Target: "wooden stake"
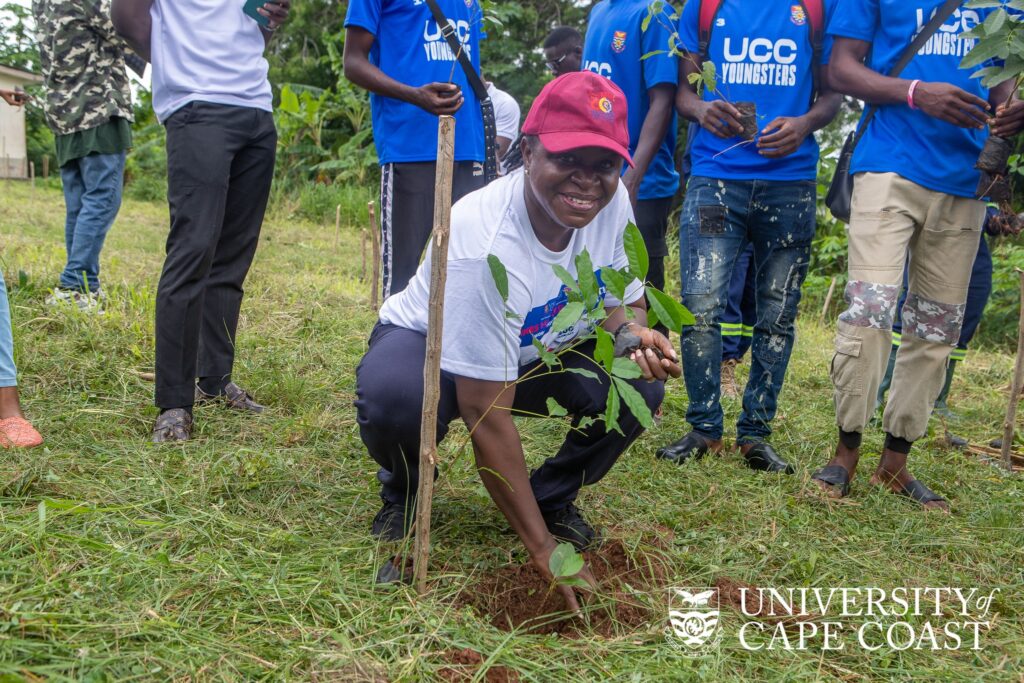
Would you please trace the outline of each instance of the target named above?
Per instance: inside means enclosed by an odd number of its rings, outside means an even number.
[[[340,204],[339,204],[336,208],[335,234],[334,241],[334,249],[336,253],[338,251],[340,235],[341,206]]]
[[[43,156],[43,167],[42,167],[44,179],[48,179],[49,175],[49,166],[50,158],[48,154]]]
[[[372,199],[368,204],[369,230],[371,234],[372,246],[372,271],[371,294],[371,308],[375,313],[379,310],[380,276],[381,264],[380,241],[380,236],[376,221],[374,203]]]
[[[825,322],[836,284],[837,278],[834,276],[831,281],[831,283],[826,296],[819,321],[822,325]]]
[[[1008,404],[1004,425],[1001,454],[1004,468],[1008,471],[1013,471],[1013,464],[1011,454],[1014,433],[1016,413],[1022,387],[1024,387],[1024,270],[1016,269],[1020,280],[1020,300],[1021,304],[1018,333],[1018,342],[1013,380],[1010,388]]]
[[[430,524],[436,456],[437,410],[440,392],[440,366],[444,297],[449,236],[453,174],[455,119],[450,116],[440,116],[438,124],[438,138],[434,206],[434,216],[431,259],[431,276],[426,353],[424,365],[424,392],[420,438],[419,481],[415,527],[414,566],[414,581],[418,594],[426,593],[426,577],[430,548]]]
[[[367,253],[366,255],[367,239],[367,230],[363,229],[361,232],[361,264],[360,281],[365,283],[366,279]]]
[[[35,188],[35,166],[34,161],[29,161],[29,176],[32,190],[36,189]]]

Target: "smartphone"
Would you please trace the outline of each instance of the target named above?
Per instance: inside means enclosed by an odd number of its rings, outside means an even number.
[[[269,18],[258,13],[257,9],[263,7],[269,0],[246,0],[243,8],[243,12],[252,18],[261,26],[267,26],[269,23]]]

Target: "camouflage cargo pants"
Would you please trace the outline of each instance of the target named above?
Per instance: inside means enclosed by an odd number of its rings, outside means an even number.
[[[891,347],[891,329],[902,282],[904,264],[909,250],[909,292],[902,311],[903,335],[892,380],[891,395],[883,416],[883,428],[887,434],[914,442],[925,434],[932,405],[942,387],[947,360],[959,339],[972,266],[978,247],[986,206],[979,201],[929,190],[892,173],[863,173],[856,176],[849,233],[849,276],[845,294],[848,308],[840,315],[831,369],[838,425],[844,432],[863,432],[874,410],[878,386],[884,374]]]

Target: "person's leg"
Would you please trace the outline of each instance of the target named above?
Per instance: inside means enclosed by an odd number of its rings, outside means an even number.
[[[664,258],[668,254],[665,237],[667,230],[668,219],[672,202],[672,197],[654,199],[638,200],[636,204],[635,218],[637,227],[640,232],[649,255],[649,264],[647,280],[651,285],[663,291],[665,286],[664,265]],[[666,329],[662,327],[658,328],[664,333]]]
[[[885,372],[880,382],[877,394],[876,403],[873,415],[877,413],[885,400],[885,395],[891,386],[892,376],[895,365],[896,356],[902,339],[902,324],[901,311],[906,299],[909,279],[909,262],[904,267],[903,280],[901,291],[896,308],[892,328],[892,345]]]
[[[747,282],[747,277],[751,264],[753,249],[752,244],[747,244],[737,256],[729,282],[726,303],[721,315],[720,324],[722,332],[722,361],[739,361],[742,356],[744,317],[742,309]]]
[[[379,514],[374,523],[374,532],[378,535],[392,539],[404,535],[411,520],[418,483],[418,471],[423,393],[423,365],[427,341],[423,334],[392,325],[377,324],[371,335],[368,349],[356,370],[356,418],[362,440],[370,455],[380,466],[378,474],[386,518]],[[450,421],[459,415],[453,377],[442,372],[437,428],[437,443],[445,437]]]
[[[273,178],[277,136],[272,114],[258,109],[238,107],[225,112],[224,125],[234,130],[236,135],[248,138],[238,150],[231,162],[223,224],[206,281],[203,298],[197,369],[200,389],[209,396],[220,396],[231,379],[239,314],[243,296],[243,285],[256,250]],[[259,406],[250,400],[247,406]]]
[[[756,277],[756,320],[751,349],[751,368],[743,399],[743,409],[737,423],[737,442],[752,467],[777,471],[791,471],[791,467],[767,446],[754,447],[771,436],[771,424],[777,409],[778,396],[782,388],[795,340],[795,324],[802,286],[807,273],[816,223],[815,211],[816,187],[815,182],[769,182],[757,181],[752,205],[757,206],[748,219]]]
[[[106,236],[116,217],[121,205],[124,169],[126,155],[124,151],[116,154],[93,154],[77,160],[83,187],[80,210],[77,216],[71,248],[68,253],[68,262],[60,277],[61,288],[76,289],[85,292],[95,292],[100,289],[99,274],[99,258]]]
[[[420,163],[399,163],[387,164],[382,167],[381,196],[381,248],[383,288],[383,300],[403,290],[415,274],[432,228],[435,162]]]
[[[195,382],[204,290],[223,224],[231,166],[236,150],[244,144],[235,131],[223,125],[223,106],[194,102],[173,114],[167,121],[168,195],[171,224],[166,246],[166,257],[157,289],[155,362],[156,384],[155,403],[163,411],[176,408],[191,409],[195,399]]]
[[[924,490],[912,497],[928,507],[948,509],[948,504],[914,481],[906,466],[908,454],[912,443],[924,436],[932,408],[944,382],[946,362],[959,340],[972,268],[979,246],[979,236],[985,213],[983,202],[930,191],[908,183],[902,194],[916,196],[916,201],[926,203],[927,211],[923,226],[911,245],[909,289],[907,299],[902,311],[903,323],[902,343],[897,356],[890,399],[883,415],[883,428],[886,433],[886,446],[872,482],[884,484],[896,492],[905,492],[916,486]]]
[[[466,195],[487,185],[482,162],[462,161],[454,164],[453,174],[452,197],[453,204]]]
[[[722,351],[720,320],[734,263],[745,242],[747,213],[753,184],[745,181],[723,181],[707,178],[695,177],[690,180],[681,218],[680,234],[685,233],[686,251],[680,253],[683,304],[696,316],[695,325],[684,327],[681,337],[683,371],[689,402],[686,418],[693,432],[659,450],[658,457],[679,462],[721,447],[723,431],[723,414],[720,401],[720,374]]]
[[[867,173],[856,176],[848,234],[849,272],[845,293],[847,309],[839,316],[834,354],[830,369],[840,438],[833,458],[825,467],[813,474],[814,479],[829,495],[846,495],[849,481],[855,474],[862,434],[872,416],[879,387],[892,345],[892,326],[909,244],[918,226],[923,225],[928,209],[926,201],[907,187],[918,187],[892,173]]]
[[[546,460],[531,476],[531,485],[540,510],[546,514],[560,511],[574,502],[582,486],[594,484],[604,477],[621,455],[644,430],[641,424],[622,400],[618,420],[620,432],[608,429],[602,418],[606,409],[609,391],[608,377],[589,357],[593,355],[593,341],[579,347],[580,353],[565,354],[561,357],[564,367],[589,370],[599,374],[600,380],[569,372],[543,373],[520,380],[517,384],[512,412],[529,415],[548,414],[547,399],[553,398],[573,416],[572,426],[556,454]],[[627,382],[643,399],[652,415],[657,410],[664,396],[664,383],[634,380]],[[595,421],[583,429],[577,428],[581,421],[588,418]]]
[[[743,292],[739,307],[741,319],[741,336],[737,351],[737,359],[741,359],[750,348],[757,319],[756,310],[756,270],[753,259],[753,246],[749,244],[746,250],[746,277],[744,283]]]
[[[66,264],[58,281],[58,286],[63,287],[64,273],[68,272],[74,249],[74,240],[78,217],[81,210],[85,186],[78,158],[70,161],[60,168],[62,186],[66,207],[65,232]],[[76,275],[72,273],[70,288],[79,289],[80,274]]]
[[[15,417],[23,417],[20,406],[17,389],[17,374],[13,356],[13,338],[8,297],[2,270],[0,268],[0,419]]]

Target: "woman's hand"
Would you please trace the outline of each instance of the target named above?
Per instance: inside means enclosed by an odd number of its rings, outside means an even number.
[[[640,347],[631,353],[630,357],[640,368],[646,381],[666,381],[670,376],[677,378],[681,376],[681,369],[676,352],[671,343],[664,335],[655,330],[632,323],[627,330],[640,338]],[[660,357],[655,350],[660,351]]]

